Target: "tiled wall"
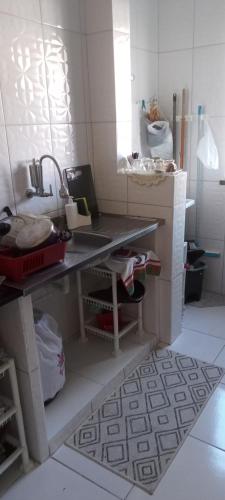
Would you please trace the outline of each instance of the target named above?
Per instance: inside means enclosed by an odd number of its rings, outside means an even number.
[[[206,112],[209,117],[209,123],[213,131],[219,152],[220,167],[218,171],[204,170],[201,185],[201,193],[199,215],[200,231],[198,236],[203,248],[221,250],[221,258],[215,259],[207,258],[208,269],[206,277],[206,288],[218,292],[225,292],[225,273],[224,250],[225,226],[225,188],[219,185],[218,181],[225,177],[225,95],[224,91],[225,85],[225,4],[224,0],[158,0],[159,10],[159,93],[160,103],[167,116],[171,119],[172,109],[172,94],[175,90],[180,94],[183,87],[189,88],[189,103],[187,112],[193,115],[193,120],[188,127],[186,157],[186,167],[189,173],[189,197],[195,197],[196,181],[197,107],[200,103],[205,106]],[[188,237],[194,236],[195,222],[195,211],[193,207],[188,213]],[[181,101],[177,113],[181,113]]]
[[[37,213],[54,211],[62,206],[57,194],[58,180],[52,164],[47,162],[44,168],[44,180],[46,189],[52,184],[54,196],[45,199],[41,198],[26,199],[25,191],[30,185],[28,166],[33,157],[39,158],[43,153],[52,153],[59,161],[61,168],[91,161],[91,132],[88,96],[88,84],[86,38],[83,17],[83,1],[77,0],[0,0],[0,145],[0,195],[1,199],[0,212],[5,205],[10,205],[13,211],[27,211]],[[0,213],[0,219],[4,216]]]
[[[132,147],[134,151],[140,151],[140,144],[138,135],[139,125],[138,126],[141,103],[143,99],[148,103],[151,98],[158,95],[158,15],[157,0],[130,0],[130,16],[131,38],[131,60],[132,84]]]

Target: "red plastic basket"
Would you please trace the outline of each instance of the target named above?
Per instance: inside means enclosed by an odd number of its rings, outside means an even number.
[[[58,262],[64,260],[66,248],[66,242],[58,242],[58,243],[47,246],[43,248],[26,254],[22,256],[15,256],[13,249],[5,249],[0,251],[0,275],[3,275],[10,279],[14,281],[20,281],[27,276],[35,272],[45,268]]]

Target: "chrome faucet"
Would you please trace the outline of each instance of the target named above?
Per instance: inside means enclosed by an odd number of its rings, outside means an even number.
[[[53,196],[52,185],[51,187],[51,183],[49,187],[49,192],[45,192],[43,182],[43,160],[48,158],[52,160],[58,172],[60,180],[60,184],[59,195],[62,199],[68,200],[69,196],[68,190],[63,181],[63,176],[58,163],[55,158],[51,155],[45,154],[47,155],[42,155],[40,159],[38,160],[33,159],[31,165],[29,165],[31,184],[35,191],[32,189],[27,189],[26,192],[27,197],[30,198],[34,196],[45,197]]]

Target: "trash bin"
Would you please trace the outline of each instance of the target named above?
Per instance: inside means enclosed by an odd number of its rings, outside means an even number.
[[[204,273],[207,267],[205,263],[201,261],[196,261],[190,268],[187,264],[186,272],[185,295],[185,303],[188,303],[201,300],[202,291],[203,285]]]

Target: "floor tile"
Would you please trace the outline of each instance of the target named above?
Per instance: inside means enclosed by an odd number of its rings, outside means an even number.
[[[217,357],[215,361],[215,365],[216,363],[217,365],[223,367],[221,368],[225,368],[225,347],[224,347]]]
[[[2,498],[4,500],[70,500],[85,500],[89,499],[94,500],[115,500],[115,496],[112,495],[79,475],[53,460],[49,458],[49,460],[29,474],[19,480]]]
[[[167,472],[154,493],[153,497],[149,497],[146,493],[135,487],[128,496],[126,500],[147,500],[151,498],[154,500],[203,500],[208,499],[219,500],[223,500],[224,496],[225,482],[225,452],[201,442],[193,438],[189,437],[185,442],[172,463]]]
[[[183,324],[184,328],[201,332],[215,337],[219,337],[225,340],[225,307],[222,306],[216,307],[199,308],[197,307],[188,306],[185,308],[184,315]]]
[[[66,383],[61,393],[57,396],[55,400],[46,407],[46,423],[48,439],[52,438],[68,424],[86,405],[90,405],[91,401],[102,388],[102,386],[85,378],[74,372],[69,372],[66,376]],[[90,407],[87,411],[91,412]]]
[[[182,333],[169,348],[173,350],[193,357],[200,360],[208,362],[213,363],[216,357],[220,352],[225,345],[225,340],[224,340],[199,333],[194,331],[183,329]]]
[[[90,460],[76,451],[71,449],[66,446],[62,446],[56,453],[54,456],[55,459],[71,469],[102,487],[116,496],[123,499],[127,496],[133,485],[119,476],[105,469],[92,460]]]
[[[211,445],[219,448],[225,450],[225,387],[222,383],[215,391],[211,397],[205,408],[200,416],[197,421],[191,432],[191,435]]]
[[[116,358],[112,355],[113,347],[112,343],[95,337],[89,337],[88,343],[81,345],[76,339],[65,344],[65,352],[67,363],[69,370],[75,370],[82,376],[86,377],[95,382],[104,385],[108,382],[127,366],[140,351],[143,350],[143,346],[138,341],[137,335],[130,335],[121,340],[121,354]]]

